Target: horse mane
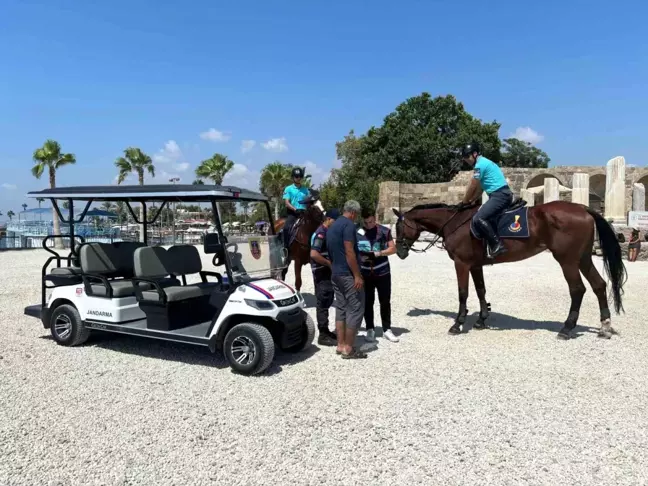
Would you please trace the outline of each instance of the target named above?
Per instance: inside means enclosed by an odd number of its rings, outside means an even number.
[[[410,211],[418,210],[441,209],[457,209],[460,207],[457,205],[450,205],[443,203],[430,203],[428,204],[422,204],[414,206]]]

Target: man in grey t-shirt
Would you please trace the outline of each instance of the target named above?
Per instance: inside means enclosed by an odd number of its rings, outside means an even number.
[[[357,247],[357,232],[354,221],[360,211],[360,206],[357,201],[351,200],[345,203],[342,216],[337,219],[329,228],[326,235],[327,248],[331,259],[332,281],[335,294],[337,345],[336,353],[341,354],[343,359],[355,359],[366,358],[367,354],[354,348],[355,338],[364,318],[364,283],[361,275]]]

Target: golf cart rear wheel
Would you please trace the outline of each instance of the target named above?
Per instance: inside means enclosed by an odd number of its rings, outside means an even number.
[[[265,327],[257,324],[246,323],[242,323],[233,327],[227,334],[224,341],[224,353],[227,360],[233,370],[239,373],[247,375],[253,375],[263,372],[270,364],[274,358],[275,344],[271,334]]]
[[[84,343],[89,338],[90,330],[84,326],[80,316],[76,308],[72,305],[64,304],[55,308],[50,317],[50,330],[54,339],[58,344],[66,346],[76,346]]]
[[[316,327],[313,320],[309,314],[304,313],[305,315],[304,321],[301,327],[301,339],[299,343],[286,349],[286,351],[291,352],[298,352],[308,348],[313,343],[316,331]]]

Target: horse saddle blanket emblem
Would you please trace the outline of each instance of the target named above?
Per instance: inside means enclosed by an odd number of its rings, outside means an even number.
[[[524,206],[513,210],[504,212],[495,219],[495,226],[497,234],[501,238],[517,238],[521,239],[528,238],[530,234],[528,223],[528,207]],[[473,224],[471,222],[471,232],[475,238],[482,239],[479,231],[475,229]]]

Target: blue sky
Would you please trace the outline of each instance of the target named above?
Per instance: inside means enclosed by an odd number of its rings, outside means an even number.
[[[58,185],[112,184],[116,175],[114,161],[128,145],[137,146],[156,158],[160,181],[174,174],[191,183],[196,163],[216,152],[225,153],[238,164],[227,182],[256,187],[259,170],[272,159],[308,165],[316,180],[325,177],[335,160],[335,145],[352,127],[359,134],[380,121],[401,102],[426,90],[433,95],[454,94],[477,118],[502,122],[501,137],[507,137],[520,129],[550,155],[553,165],[600,165],[620,154],[631,164],[644,165],[644,141],[648,133],[647,108],[648,47],[643,20],[648,10],[641,2],[549,1],[528,3],[508,0],[435,2],[429,1],[227,2],[196,0],[190,2],[119,0],[109,2],[0,0],[0,211],[19,210],[28,190],[44,187],[48,180],[36,181],[30,174],[32,151],[50,137],[77,156],[77,165],[60,171]],[[255,141],[250,150],[242,150],[244,140]]]

